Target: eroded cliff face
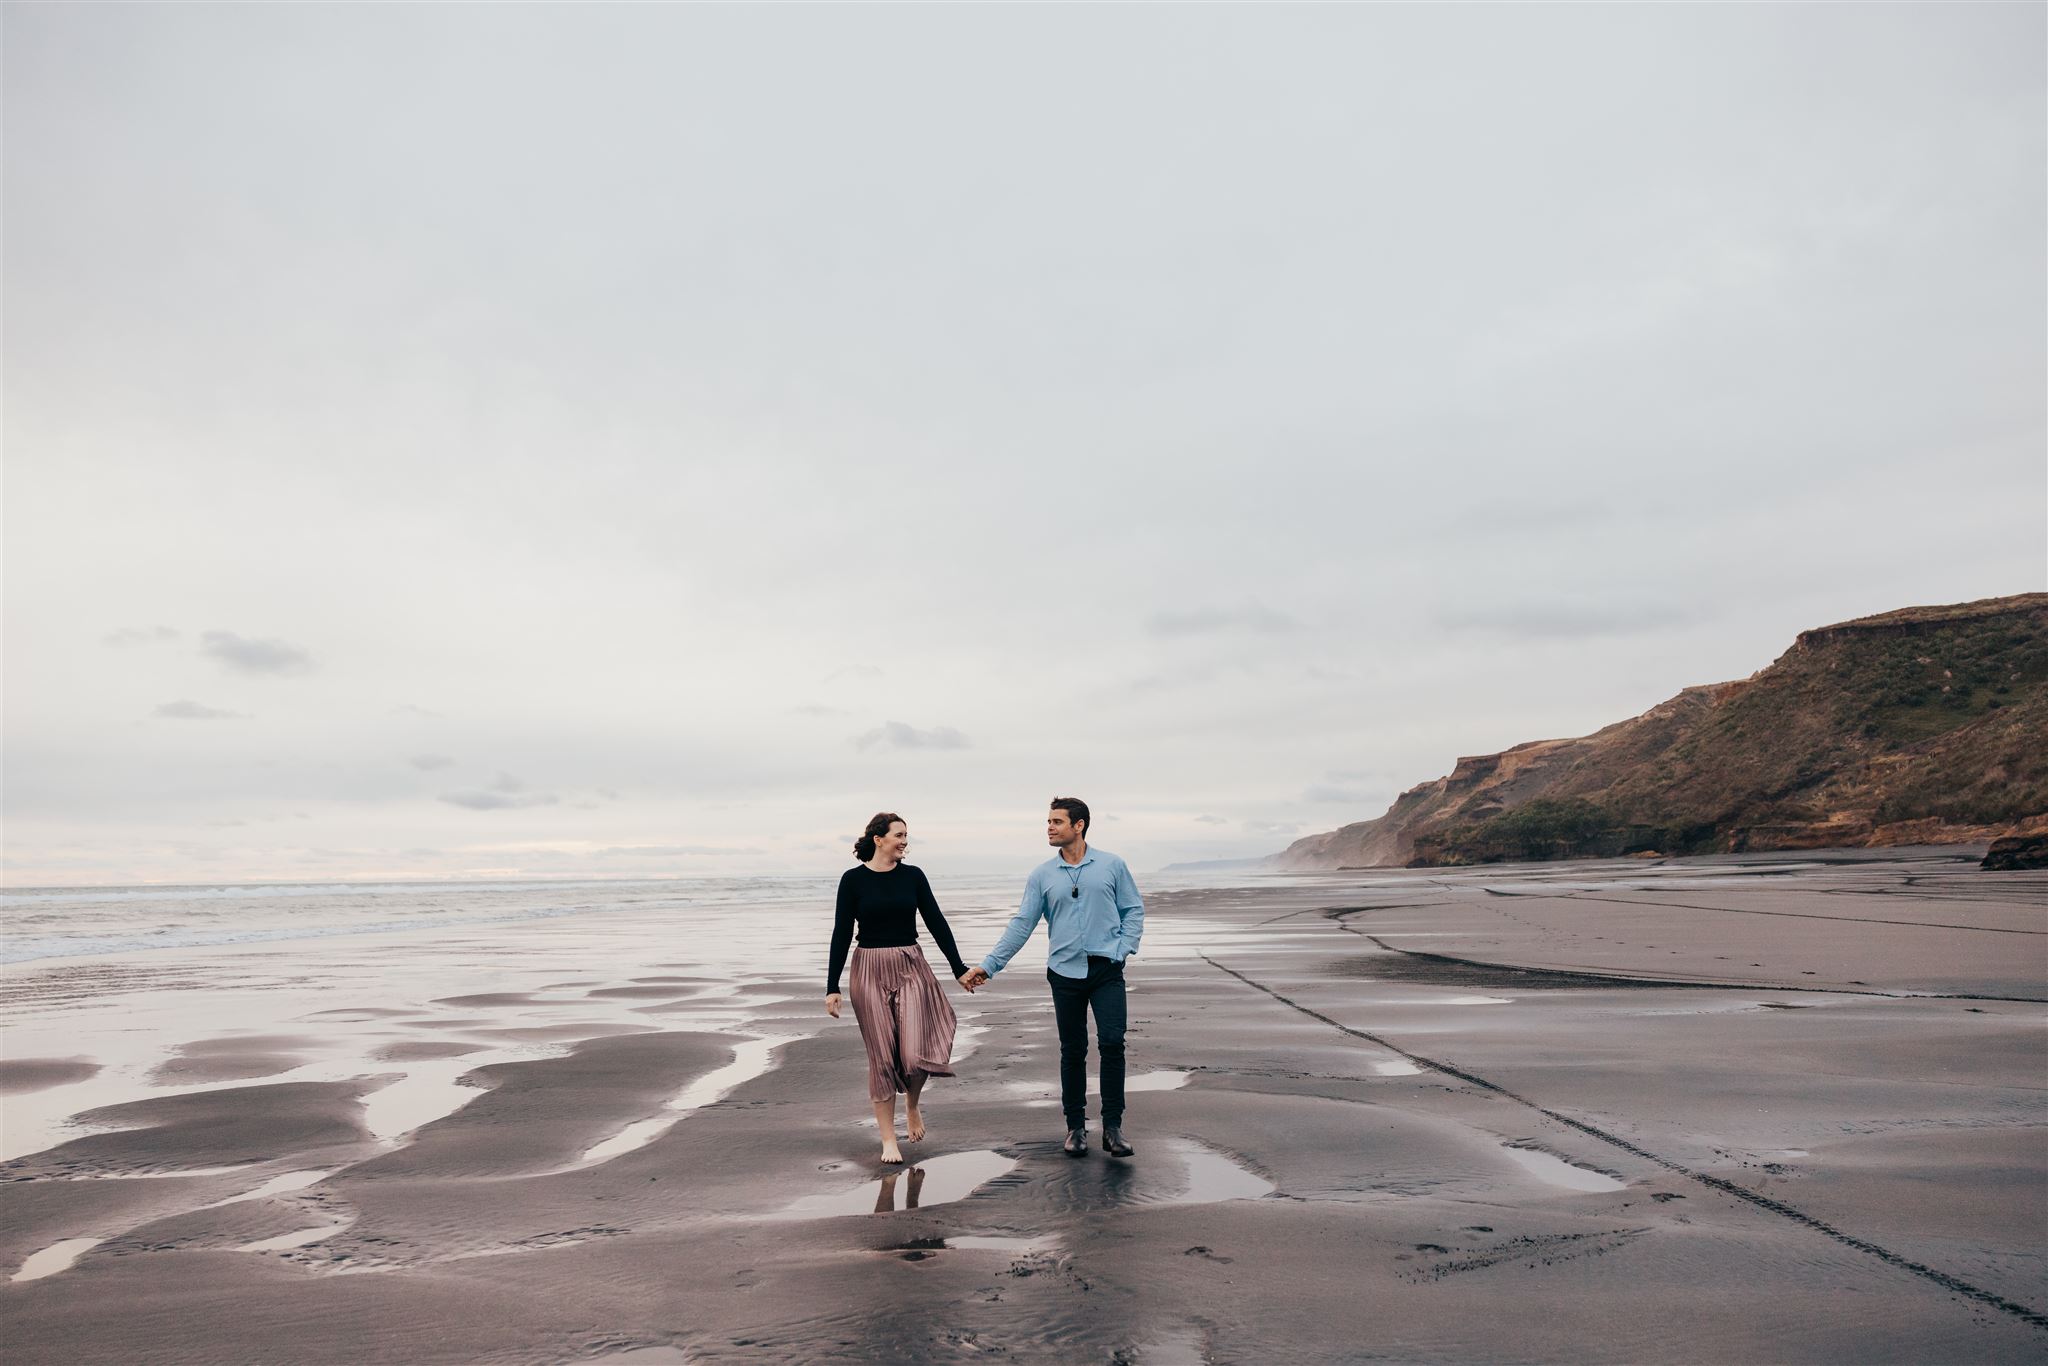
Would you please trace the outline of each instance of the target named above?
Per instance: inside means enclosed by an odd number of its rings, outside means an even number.
[[[1944,607],[1917,607],[1806,631],[1775,663],[1746,680],[1689,688],[1649,711],[1584,737],[1528,742],[1497,754],[1461,758],[1450,774],[1404,792],[1383,816],[1297,841],[1272,861],[1279,868],[1392,866],[1660,852],[1666,854],[1976,841],[2048,828],[2048,594],[2029,594]]]

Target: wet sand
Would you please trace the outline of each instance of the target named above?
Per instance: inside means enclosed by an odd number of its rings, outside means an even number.
[[[1151,895],[1146,950],[1131,968],[1131,1161],[1060,1155],[1054,1038],[1039,952],[958,1005],[971,1052],[928,1093],[929,1135],[901,1171],[876,1164],[858,1032],[817,1010],[823,936],[787,951],[788,974],[696,962],[626,920],[583,929],[565,920],[500,945],[488,974],[380,972],[419,945],[316,947],[160,965],[114,1005],[167,1012],[151,1048],[120,1059],[11,1026],[9,1057],[45,1130],[0,1171],[0,1302],[9,1362],[1091,1361],[2034,1361],[2048,1351],[2048,1039],[2048,874],[1983,873],[1948,851],[1324,875]],[[74,963],[9,972],[16,1021],[73,1008],[108,966]],[[181,1015],[152,982],[197,980],[248,1006],[232,1026]],[[1002,917],[956,913],[964,951],[986,946]],[[277,984],[322,973],[314,999]],[[13,1040],[52,1041],[42,1068]]]

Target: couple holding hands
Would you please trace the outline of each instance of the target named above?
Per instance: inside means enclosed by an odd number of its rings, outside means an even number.
[[[902,1162],[896,1135],[896,1094],[906,1095],[906,1136],[913,1142],[925,1137],[919,1097],[929,1076],[949,1076],[957,1018],[917,944],[916,922],[920,915],[961,987],[971,993],[1001,972],[1043,918],[1049,929],[1048,977],[1059,1035],[1061,1087],[1068,1157],[1087,1156],[1086,1097],[1087,1017],[1092,1008],[1096,1024],[1104,1150],[1116,1157],[1134,1155],[1123,1135],[1126,1008],[1124,961],[1138,949],[1144,906],[1123,859],[1088,847],[1089,807],[1080,799],[1060,797],[1050,803],[1046,838],[1057,853],[1029,876],[1021,905],[993,950],[973,969],[966,966],[924,873],[901,861],[908,844],[907,824],[896,813],[877,813],[853,849],[860,863],[843,876],[838,891],[825,1009],[837,1019],[842,1002],[840,984],[851,944],[851,998],[869,1062],[869,1090],[882,1140],[881,1161]]]

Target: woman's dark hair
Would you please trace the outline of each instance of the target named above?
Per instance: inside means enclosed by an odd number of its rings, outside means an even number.
[[[873,816],[866,826],[863,834],[853,847],[854,857],[864,863],[875,856],[877,837],[885,834],[893,823],[900,821],[903,817],[891,812],[881,812]]]
[[[1069,797],[1056,797],[1049,803],[1049,809],[1063,810],[1071,823],[1081,826],[1085,837],[1092,824],[1088,805],[1080,799]]]

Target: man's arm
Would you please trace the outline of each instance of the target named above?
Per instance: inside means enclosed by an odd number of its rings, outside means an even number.
[[[1028,880],[1020,907],[996,945],[982,961],[981,968],[991,976],[998,974],[1030,937],[1045,912],[1045,898],[1040,889],[1038,878],[1035,872]]]
[[[1144,914],[1143,902],[1127,865],[1119,858],[1114,883],[1114,894],[1120,921],[1118,936],[1118,961],[1123,961],[1137,952],[1143,928]]]

